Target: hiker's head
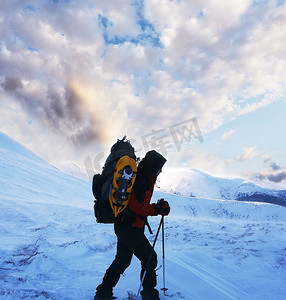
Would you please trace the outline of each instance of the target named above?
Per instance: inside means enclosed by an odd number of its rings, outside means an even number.
[[[140,163],[144,173],[148,175],[151,174],[152,174],[157,177],[160,173],[162,171],[162,167],[163,167],[167,160],[159,153],[154,150],[150,150],[152,151],[147,152],[144,158],[141,163]]]

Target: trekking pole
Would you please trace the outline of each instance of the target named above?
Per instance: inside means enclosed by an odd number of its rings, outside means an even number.
[[[163,263],[163,287],[164,288],[160,289],[164,291],[164,295],[166,295],[166,290],[167,292],[168,288],[166,288],[165,283],[165,242],[164,225],[164,220],[162,217],[162,247]]]
[[[159,224],[157,232],[153,243],[152,248],[151,254],[148,261],[148,265],[150,263],[153,253],[154,248],[159,234],[159,232],[163,222],[163,217],[164,217],[163,215]],[[146,275],[146,271],[145,269],[142,277],[142,278],[140,282],[139,288],[137,293],[137,297],[139,297],[139,295],[144,279]]]

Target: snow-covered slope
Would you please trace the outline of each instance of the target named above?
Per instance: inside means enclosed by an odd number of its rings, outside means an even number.
[[[114,258],[116,241],[112,225],[96,224],[92,209],[93,200],[91,194],[90,183],[63,173],[23,147],[4,135],[0,133],[0,232],[1,236],[0,259],[0,299],[93,299],[95,288],[99,284],[106,269]],[[286,292],[286,263],[285,259],[286,229],[286,208],[274,205],[178,196],[155,191],[153,197],[154,201],[162,197],[168,200],[172,208],[170,215],[165,218],[166,278],[167,293],[174,299],[284,299]],[[114,291],[119,300],[127,298],[127,291],[138,292],[140,263],[134,258],[133,262],[119,282]],[[160,265],[162,264],[161,235],[156,245]],[[155,232],[160,220],[160,217],[152,217],[149,221]],[[158,272],[158,288],[162,288],[162,268]],[[161,300],[170,299],[161,292]],[[147,234],[151,242],[155,236]]]
[[[81,179],[88,181],[90,180],[88,177],[86,170],[85,170],[82,168],[81,168],[76,164],[72,162],[66,161],[64,162],[58,163],[58,164],[54,166],[60,171],[64,173],[68,174]]]
[[[89,205],[88,200],[90,193],[89,183],[85,181],[63,173],[43,160],[38,156],[1,133],[0,134],[0,195],[1,199],[23,201],[59,204],[74,206],[83,206],[87,207]]]
[[[274,203],[286,206],[286,199],[284,195],[277,193],[277,191],[265,189],[251,182],[240,179],[228,179],[216,177],[194,169],[167,169],[160,175],[161,184],[160,185],[162,191],[169,193],[191,197],[201,197],[215,199],[241,200],[248,201],[256,201]]]

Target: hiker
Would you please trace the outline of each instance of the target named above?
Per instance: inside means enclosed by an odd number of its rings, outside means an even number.
[[[169,203],[161,199],[156,203],[150,204],[150,202],[157,177],[161,172],[166,160],[163,156],[154,150],[150,150],[145,156],[138,166],[137,175],[131,193],[129,203],[123,214],[118,217],[114,225],[114,230],[117,237],[117,252],[115,258],[110,266],[106,271],[101,284],[96,288],[95,300],[114,299],[113,294],[113,289],[117,283],[121,275],[130,264],[133,254],[141,261],[141,280],[144,273],[146,273],[142,284],[143,289],[141,293],[143,300],[159,300],[159,292],[155,288],[157,284],[157,276],[155,271],[157,264],[157,255],[144,234],[144,228],[147,223],[147,216],[168,215],[170,211]]]

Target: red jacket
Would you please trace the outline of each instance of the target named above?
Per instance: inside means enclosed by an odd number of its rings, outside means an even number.
[[[141,228],[143,228],[146,222],[147,216],[152,216],[156,215],[155,210],[155,204],[150,204],[150,201],[153,193],[155,182],[155,176],[151,174],[148,178],[149,184],[149,188],[145,190],[145,195],[143,199],[143,201],[138,199],[137,198],[135,193],[134,190],[132,190],[128,206],[131,211],[136,215],[135,219],[132,223],[132,227]]]

